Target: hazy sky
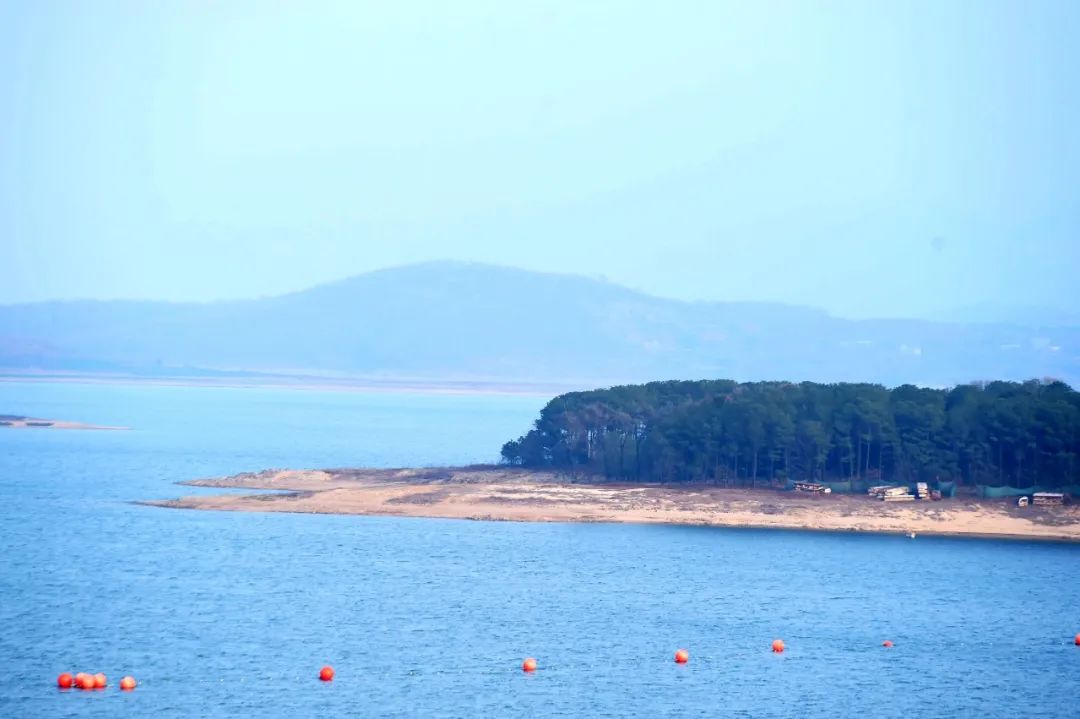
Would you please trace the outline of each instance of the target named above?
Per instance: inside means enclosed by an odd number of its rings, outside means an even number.
[[[0,0],[0,302],[79,297],[203,300],[273,294],[391,265],[446,257],[595,275],[658,294],[691,299],[779,300],[820,306],[848,316],[925,314],[939,308],[983,302],[1080,307],[1080,42],[1080,2],[922,2],[487,2],[61,2]]]

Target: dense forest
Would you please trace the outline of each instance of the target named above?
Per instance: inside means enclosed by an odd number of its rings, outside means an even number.
[[[1080,483],[1080,394],[1058,381],[996,382],[958,386],[948,390],[902,385],[891,390],[875,384],[831,384],[771,382],[744,383],[717,381],[661,382],[563,394],[547,403],[531,431],[501,448],[505,463],[554,468],[578,476],[590,475],[615,481],[710,482],[732,486],[758,486],[790,480],[841,481],[858,488],[874,483],[923,481],[1019,487],[1060,487]]]

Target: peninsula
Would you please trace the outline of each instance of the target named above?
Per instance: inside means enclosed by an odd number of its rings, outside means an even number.
[[[710,485],[619,484],[604,482],[577,483],[553,472],[501,466],[479,466],[458,468],[389,469],[273,470],[182,483],[190,486],[279,491],[272,493],[186,496],[178,499],[142,502],[152,506],[209,510],[372,515],[540,522],[605,522],[652,523],[784,529],[1020,538],[1080,542],[1080,510],[1077,506],[1020,508],[1005,500],[958,499],[893,505],[857,495],[811,495],[771,489],[725,489]]]
[[[549,401],[529,432],[502,445],[502,464],[452,468],[390,469],[270,470],[188,483],[195,486],[271,490],[257,495],[193,496],[150,504],[179,508],[408,516],[517,521],[658,523],[811,530],[1006,537],[1080,541],[1080,506],[1056,503],[1080,494],[1080,448],[1071,429],[1080,419],[1080,394],[1058,381],[998,382],[939,390],[906,385],[892,389],[870,384],[754,383],[717,380],[661,382],[563,394]],[[1030,495],[1032,502],[1018,507],[1017,495]],[[867,491],[894,499],[904,503],[874,499]]]

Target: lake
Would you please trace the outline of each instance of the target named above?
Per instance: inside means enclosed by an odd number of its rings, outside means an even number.
[[[0,430],[0,659],[7,672],[0,717],[584,717],[1076,717],[1080,651],[1071,642],[1080,625],[1080,547],[1049,543],[600,524],[526,524],[402,518],[196,512],[139,506],[130,502],[209,490],[175,487],[175,481],[275,467],[408,466],[496,461],[501,443],[526,431],[545,399],[532,397],[0,382],[0,412],[131,427],[131,431]],[[54,679],[61,671],[106,671],[112,686],[103,692],[58,691]],[[130,694],[115,690],[117,680],[130,672],[141,684]],[[328,662],[338,671],[333,683],[318,682],[318,669]],[[519,666],[525,656],[536,656],[540,670],[525,676]],[[768,650],[773,638],[783,638],[789,649],[779,656]],[[685,667],[671,661],[679,646],[691,652]]]

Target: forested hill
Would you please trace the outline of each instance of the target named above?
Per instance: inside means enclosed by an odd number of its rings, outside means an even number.
[[[968,484],[1022,487],[1080,485],[1080,394],[1061,382],[997,382],[938,390],[905,385],[891,390],[875,384],[747,383],[723,381],[661,382],[566,394],[549,401],[531,431],[501,449],[504,461],[620,480],[673,482],[712,481],[739,486],[784,479],[855,480],[876,483],[944,480]]]
[[[913,320],[845,320],[811,308],[764,303],[692,303],[660,298],[589,278],[462,263],[431,263],[374,272],[304,291],[253,300],[204,304],[151,302],[50,302],[0,307],[0,371],[73,371],[171,375],[231,372],[520,381],[579,388],[645,381],[657,377],[681,379],[732,377],[745,381],[784,377],[795,380],[852,381],[948,386],[973,380],[1054,377],[1075,384],[1080,381],[1080,327],[990,323],[954,323]]]

